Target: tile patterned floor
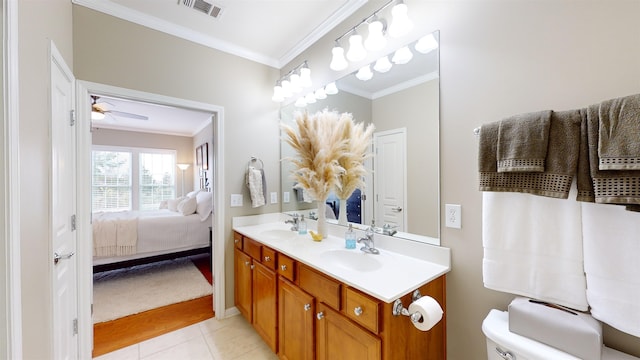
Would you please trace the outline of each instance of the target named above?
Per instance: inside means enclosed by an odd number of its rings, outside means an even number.
[[[206,360],[274,360],[279,359],[268,347],[245,319],[238,315],[225,319],[219,320],[212,318],[196,324],[95,358],[97,360],[173,360],[177,359]]]

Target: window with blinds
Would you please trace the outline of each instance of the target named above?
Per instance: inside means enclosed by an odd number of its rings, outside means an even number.
[[[157,209],[162,200],[172,199],[176,197],[176,150],[94,146],[92,153],[92,211],[152,210]]]

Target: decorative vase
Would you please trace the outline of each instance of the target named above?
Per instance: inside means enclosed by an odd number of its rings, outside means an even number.
[[[347,225],[348,222],[347,217],[347,209],[346,211],[347,205],[347,199],[340,199],[339,206],[338,224],[343,225]]]
[[[318,201],[318,205],[317,226],[317,232],[322,235],[322,239],[327,238],[327,233],[326,210],[326,206],[325,201]]]

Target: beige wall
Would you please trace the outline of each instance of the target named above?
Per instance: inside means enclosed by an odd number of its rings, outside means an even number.
[[[95,129],[91,132],[92,138],[92,144],[97,145],[126,146],[142,148],[165,149],[176,150],[176,162],[192,164],[192,166],[185,170],[184,179],[185,186],[184,188],[185,194],[194,189],[194,169],[193,164],[195,164],[194,157],[194,138],[185,136],[178,136],[147,133],[128,131],[123,131],[108,129]],[[176,194],[180,197],[182,189],[182,177],[181,170],[176,168]]]
[[[581,107],[610,98],[636,93],[640,90],[640,25],[636,18],[640,11],[640,2],[632,0],[592,1],[509,1],[505,0],[461,1],[431,1],[405,0],[416,27],[428,32],[440,29],[441,149],[441,212],[445,203],[462,204],[462,230],[446,228],[441,218],[441,244],[452,249],[452,270],[447,276],[447,313],[448,360],[482,359],[486,356],[485,339],[480,327],[482,320],[492,308],[505,309],[512,296],[483,288],[482,278],[481,197],[477,182],[477,140],[473,133],[474,128],[513,114],[544,109],[564,110]],[[360,63],[336,74],[328,69],[333,40],[379,6],[383,1],[373,1],[365,5],[366,10],[356,14],[284,68],[283,73],[306,58],[317,82],[326,83],[354,70]],[[605,342],[612,347],[640,356],[640,339],[605,327]]]
[[[73,68],[72,27],[71,3],[67,0],[25,0],[19,2],[18,8],[19,16],[19,93],[21,185],[20,201],[21,211],[21,260],[23,327],[23,358],[28,359],[47,359],[52,349],[52,318],[50,302],[51,284],[51,276],[49,272],[51,261],[50,240],[49,204],[50,195],[48,182],[51,157],[49,141],[49,128],[50,110],[49,90],[50,78],[49,45],[52,39],[69,67]]]

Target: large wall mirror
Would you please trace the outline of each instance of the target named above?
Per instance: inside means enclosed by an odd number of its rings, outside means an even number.
[[[368,226],[374,219],[376,227],[392,229],[393,236],[411,239],[439,245],[439,187],[439,45],[425,53],[416,51],[414,42],[408,45],[413,54],[412,60],[404,64],[395,64],[386,72],[382,73],[372,69],[373,77],[365,81],[358,78],[354,72],[336,81],[338,93],[303,107],[297,107],[294,103],[283,105],[281,109],[281,122],[294,125],[295,113],[307,111],[311,114],[326,109],[352,113],[355,122],[374,123],[373,156],[367,163],[366,188],[361,192],[356,192],[347,202],[348,221]],[[299,196],[290,175],[292,169],[289,161],[281,161],[281,191],[285,194],[282,206],[283,212],[294,212],[309,209],[318,209],[317,204]],[[338,218],[339,199],[331,197],[327,200],[329,207]],[[293,156],[291,148],[285,142],[281,142],[281,158]],[[434,39],[439,43],[439,32],[432,33]],[[395,50],[387,57],[392,60]]]

